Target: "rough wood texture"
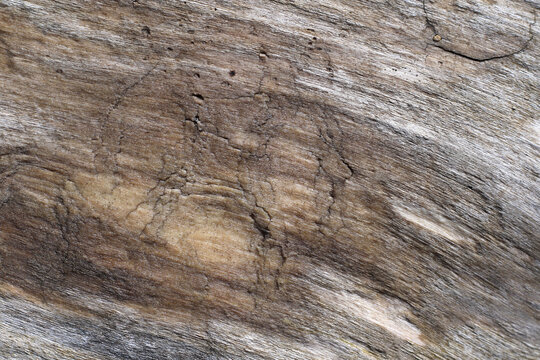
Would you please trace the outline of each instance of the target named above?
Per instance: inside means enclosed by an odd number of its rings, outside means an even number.
[[[537,0],[342,0],[90,1],[0,0],[0,358],[7,359],[536,359],[540,357],[539,294],[539,84]]]

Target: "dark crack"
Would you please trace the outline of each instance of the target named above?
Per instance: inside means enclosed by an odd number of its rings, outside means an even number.
[[[66,217],[60,213],[59,208],[63,209],[67,213],[69,214],[69,209],[66,205],[64,200],[62,196],[57,196],[57,207],[53,207],[53,211],[60,235],[65,247],[64,249],[60,249],[61,253],[61,257],[62,271],[64,275],[68,275],[72,270],[72,266],[69,262],[72,250],[72,241],[70,240],[68,224]]]
[[[257,245],[253,245],[255,254],[257,255],[258,261],[256,272],[257,283],[256,284],[258,292],[260,286],[265,286],[264,277],[266,273],[270,272],[273,282],[274,290],[280,291],[279,279],[282,273],[283,266],[287,260],[287,256],[284,249],[284,244],[273,238],[270,226],[273,220],[269,212],[264,206],[259,203],[255,194],[243,184],[238,176],[238,183],[245,199],[250,206],[249,215],[252,220],[254,229],[260,234],[261,240]],[[280,257],[280,264],[276,270],[268,269],[265,264],[267,261],[267,250],[277,249]],[[259,215],[262,213],[264,216]]]
[[[522,52],[526,50],[531,42],[534,38],[533,28],[536,23],[537,17],[536,10],[534,10],[534,21],[529,24],[529,38],[521,48],[511,53],[500,55],[491,56],[486,58],[481,58],[468,55],[461,52],[450,49],[441,44],[428,44],[434,46],[443,50],[444,51],[471,61],[478,62],[484,62],[513,56]],[[436,27],[429,17],[426,6],[426,0],[422,0],[422,4],[427,26],[433,31],[433,36],[438,35],[444,39],[444,35],[437,31]]]
[[[116,95],[116,98],[113,102],[109,107],[106,112],[104,118],[101,122],[100,129],[100,148],[104,150],[104,135],[105,129],[109,122],[112,114],[122,103],[128,95],[130,91],[139,85],[156,69],[159,64],[159,61],[147,71],[137,80],[130,85],[123,89],[120,93]],[[124,137],[123,129],[118,138],[118,147],[121,147],[121,142]],[[117,166],[116,161],[116,156],[122,151],[118,150],[114,155],[115,159],[115,164],[114,168],[116,169]],[[94,154],[94,165],[96,160],[96,154]],[[109,151],[109,156],[113,156]]]

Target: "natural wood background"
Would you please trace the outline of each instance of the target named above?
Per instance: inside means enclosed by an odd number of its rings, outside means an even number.
[[[536,359],[540,357],[539,167],[539,2],[534,0],[309,0],[91,1],[0,0],[0,359]]]

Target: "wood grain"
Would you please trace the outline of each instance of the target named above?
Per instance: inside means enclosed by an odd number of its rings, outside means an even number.
[[[0,0],[0,359],[535,359],[540,357],[539,214],[539,61],[537,1],[483,0],[316,0],[100,1]]]

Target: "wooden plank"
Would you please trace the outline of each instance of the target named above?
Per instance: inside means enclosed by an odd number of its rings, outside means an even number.
[[[539,359],[539,123],[538,2],[501,0],[364,0],[100,1],[0,0],[0,358],[10,359]]]

